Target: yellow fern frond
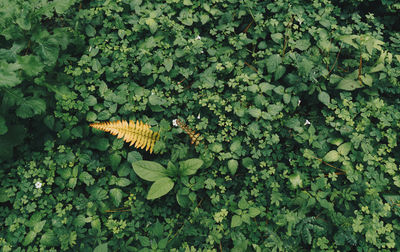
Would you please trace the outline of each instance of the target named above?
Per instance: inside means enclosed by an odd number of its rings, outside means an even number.
[[[181,122],[178,118],[176,121],[176,122],[178,125],[180,127],[190,136],[191,140],[191,144],[194,144],[195,142],[196,147],[199,143],[200,132],[196,134],[196,132],[188,127],[185,123]]]
[[[130,120],[129,123],[125,120],[122,121],[95,123],[90,124],[91,127],[104,131],[117,136],[117,138],[122,138],[125,142],[130,143],[130,146],[134,145],[135,148],[139,148],[144,149],[146,146],[146,151],[150,150],[150,153],[152,153],[155,142],[160,138],[159,132],[155,132],[150,129],[150,125],[145,124],[141,121],[136,121],[136,125],[134,121]]]

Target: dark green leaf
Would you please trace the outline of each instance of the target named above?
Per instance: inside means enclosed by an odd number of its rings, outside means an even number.
[[[143,179],[149,181],[155,181],[168,176],[165,168],[157,162],[141,160],[140,161],[136,161],[132,163],[132,165],[133,169],[138,176]]]
[[[152,200],[160,197],[166,194],[173,188],[174,184],[174,183],[171,179],[167,177],[163,177],[155,181],[150,188],[148,193],[147,198],[148,200]]]

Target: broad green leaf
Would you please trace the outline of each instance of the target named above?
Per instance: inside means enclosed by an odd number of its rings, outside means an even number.
[[[293,188],[302,187],[302,180],[300,176],[300,174],[296,173],[291,175],[290,174],[289,179],[290,181],[293,187]]]
[[[334,162],[338,161],[339,157],[340,157],[338,152],[335,150],[331,150],[333,151],[329,151],[324,157],[323,160],[327,162]]]
[[[154,33],[156,32],[157,28],[157,26],[158,26],[156,21],[152,18],[147,18],[145,22],[147,22],[145,23],[149,26],[151,33],[155,34]]]
[[[382,71],[386,68],[385,67],[383,63],[379,63],[381,64],[378,64],[370,69],[369,72],[369,73],[373,73]]]
[[[41,244],[45,246],[49,247],[53,246],[54,247],[58,245],[59,244],[59,240],[54,232],[55,231],[49,230],[41,236],[40,243]]]
[[[54,0],[53,2],[55,10],[57,13],[58,14],[62,14],[68,10],[69,8],[75,1],[67,0]]]
[[[241,144],[241,140],[239,138],[235,138],[232,142],[232,144],[230,146],[230,151],[236,153],[238,153],[241,149],[242,148]]]
[[[93,26],[89,25],[88,24],[85,28],[86,35],[90,37],[91,37],[95,36],[96,32],[96,30]]]
[[[99,245],[95,248],[94,248],[93,252],[108,252],[108,245],[107,243],[103,243]]]
[[[174,184],[174,183],[171,179],[167,177],[163,177],[155,181],[150,188],[148,194],[147,193],[147,198],[148,200],[152,200],[160,197],[166,194],[173,188]]]
[[[195,174],[199,168],[204,164],[203,160],[195,158],[191,159],[190,159],[180,162],[180,174],[183,176],[187,176]]]
[[[254,117],[256,118],[260,118],[261,116],[261,111],[262,113],[261,109],[257,108],[251,108],[249,109],[248,110],[249,114]]]
[[[166,100],[159,97],[160,96],[154,95],[150,95],[149,98],[149,103],[152,105],[164,105],[166,102]]]
[[[39,57],[32,55],[27,55],[25,56],[18,56],[17,59],[17,63],[21,65],[23,72],[24,70],[26,74],[30,76],[35,76],[43,70],[44,65],[40,62]]]
[[[242,220],[240,216],[238,215],[234,215],[231,220],[231,228],[239,226],[242,224]]]
[[[34,227],[34,231],[37,233],[41,232],[46,222],[46,220],[45,220],[35,223]]]
[[[281,33],[274,33],[272,34],[271,35],[271,39],[276,43],[280,44],[282,39],[283,39],[283,34]]]
[[[164,60],[163,64],[167,72],[169,72],[172,68],[173,64],[173,60],[171,58],[168,58],[164,59]]]
[[[39,45],[37,49],[39,56],[43,59],[43,63],[49,66],[54,66],[58,58],[59,52],[59,45],[56,39],[52,38],[44,38],[39,41],[38,42]]]
[[[95,181],[95,179],[87,172],[86,171],[82,172],[79,176],[79,180],[83,182],[88,186],[93,185]]]
[[[269,115],[270,114],[271,116],[275,116],[277,115],[283,110],[284,106],[284,105],[279,102],[280,103],[272,104],[268,105],[267,110]]]
[[[238,161],[234,159],[232,159],[228,161],[228,168],[231,174],[231,175],[235,175],[236,172],[238,168]]]
[[[350,151],[352,146],[350,142],[348,142],[341,144],[338,148],[337,150],[341,155],[346,156],[347,156]]]
[[[142,160],[134,162],[132,164],[133,169],[138,176],[143,179],[149,181],[155,181],[162,178],[167,177],[166,169],[161,165],[158,163],[151,161]]]
[[[338,39],[343,42],[352,46],[353,46],[353,47],[358,49],[359,46],[354,42],[353,43],[353,39],[357,38],[359,36],[355,35],[342,35],[344,36],[340,36]]]
[[[3,203],[9,201],[9,199],[10,199],[8,194],[7,191],[9,189],[4,188],[0,188],[0,203]]]
[[[284,66],[280,65],[276,68],[275,74],[274,72],[274,77],[275,81],[280,79],[285,73],[286,72],[286,68]]]
[[[43,99],[37,98],[26,98],[17,109],[16,112],[17,116],[24,119],[33,117],[33,116],[42,114],[46,109],[46,103]]]
[[[110,197],[113,202],[116,208],[117,207],[120,205],[122,198],[122,190],[118,188],[114,188],[110,190]]]
[[[363,83],[366,85],[371,87],[372,85],[373,79],[369,74],[365,74],[365,75],[360,76]]]
[[[280,55],[278,54],[274,54],[270,56],[266,61],[267,68],[269,73],[274,73],[279,65],[282,63],[282,59]]]
[[[35,238],[37,233],[33,231],[30,231],[25,237],[23,242],[22,245],[25,246],[30,245],[28,244],[32,243]]]
[[[3,116],[0,115],[0,135],[4,135],[6,132],[7,134],[8,128],[6,124],[6,122]]]
[[[300,39],[302,40],[297,40],[295,44],[295,48],[300,49],[298,50],[304,51],[308,49],[311,44],[309,40],[307,39]]]
[[[91,140],[91,147],[100,151],[106,151],[108,148],[110,144],[109,145],[109,140],[107,138],[93,137]]]
[[[223,149],[223,147],[221,143],[214,143],[210,145],[210,150],[216,153],[218,153],[222,151]]]
[[[124,187],[130,185],[132,183],[129,179],[125,178],[118,178],[117,182],[116,183],[117,186]]]
[[[13,87],[21,83],[22,81],[23,80],[19,78],[18,72],[15,72],[21,68],[20,64],[10,64],[3,60],[0,60],[0,87]]]
[[[242,197],[239,201],[238,203],[238,207],[243,210],[248,208],[249,206],[248,202],[245,200],[246,199]]]
[[[330,98],[329,94],[323,91],[321,91],[318,95],[318,97],[319,101],[323,103],[324,105],[328,106],[330,103]]]
[[[356,80],[349,78],[343,78],[339,83],[337,87],[335,88],[348,91],[352,91],[354,90],[362,87],[358,80]]]
[[[249,213],[250,217],[254,218],[254,217],[258,216],[261,212],[258,208],[254,207],[250,207],[249,209]]]

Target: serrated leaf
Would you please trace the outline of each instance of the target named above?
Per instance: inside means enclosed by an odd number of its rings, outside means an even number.
[[[239,201],[238,203],[238,207],[243,210],[248,208],[249,206],[248,202],[245,200],[246,199],[242,197]]]
[[[352,147],[352,144],[349,142],[347,142],[342,144],[338,147],[337,151],[342,155],[345,156],[347,156],[350,151]]]
[[[158,26],[156,21],[152,18],[147,18],[145,22],[146,22],[147,26],[148,25],[151,32],[152,33],[154,34],[156,32],[157,28],[157,26]]]
[[[183,176],[187,176],[195,174],[199,168],[204,164],[203,160],[195,158],[191,159],[190,159],[180,162],[180,174]]]
[[[35,222],[34,229],[33,231],[37,233],[41,232],[46,222],[46,220],[41,221],[36,223]]]
[[[359,81],[349,78],[343,78],[339,83],[337,87],[335,88],[348,91],[352,91],[354,90],[362,87]]]
[[[282,59],[280,55],[278,54],[274,54],[269,57],[268,58],[266,61],[267,68],[269,73],[273,73],[277,70],[278,66],[282,63]]]
[[[147,195],[147,199],[150,200],[152,200],[161,197],[166,194],[173,188],[174,184],[174,183],[171,179],[167,177],[163,177],[155,181],[150,188],[148,193]]]
[[[231,175],[235,175],[236,172],[238,168],[238,161],[233,159],[232,159],[228,161],[228,168],[230,172]]]
[[[161,165],[158,163],[151,161],[142,160],[134,162],[132,164],[133,169],[138,176],[143,179],[149,181],[155,181],[165,177],[167,177],[166,169]]]
[[[58,58],[59,52],[59,46],[57,40],[53,38],[44,38],[38,42],[39,46],[37,48],[38,53],[41,58],[43,59],[43,63],[46,65],[51,66],[55,65],[56,62]]]
[[[43,70],[44,65],[40,62],[39,57],[32,55],[28,55],[24,56],[18,56],[17,59],[17,63],[21,65],[22,69],[27,75],[31,76],[35,76]]]
[[[51,230],[49,230],[41,236],[40,243],[41,244],[48,247],[54,246],[53,247],[58,245],[59,243],[59,241],[55,233]]]
[[[231,220],[231,228],[233,228],[241,225],[242,224],[242,220],[240,216],[238,215],[234,215]]]
[[[329,151],[324,157],[323,160],[327,162],[334,162],[338,161],[339,157],[340,157],[338,152],[335,150],[331,150],[333,151]]]
[[[93,252],[108,252],[108,247],[107,243],[103,243],[99,245],[95,248],[94,248]]]
[[[164,60],[163,64],[167,72],[169,72],[172,68],[173,64],[173,60],[171,58],[168,58],[164,59]]]
[[[42,114],[46,109],[46,104],[44,100],[39,98],[26,98],[20,105],[17,109],[16,112],[17,116],[24,119],[33,117],[33,116]]]
[[[70,0],[54,0],[53,2],[55,10],[57,13],[58,14],[62,14],[68,10],[68,9],[74,2]]]
[[[298,50],[304,51],[308,49],[311,44],[309,40],[307,39],[300,39],[302,40],[297,40],[295,44],[295,48],[300,49]]]
[[[250,217],[254,218],[254,217],[258,216],[261,212],[258,208],[252,207],[249,208],[249,213]]]
[[[22,67],[18,64],[10,64],[3,60],[1,60],[0,63],[0,87],[13,87],[21,83],[22,81],[23,80],[18,77],[18,73],[16,71],[20,69]]]
[[[302,180],[300,176],[300,174],[296,173],[291,175],[290,174],[289,179],[290,181],[293,187],[293,188],[302,187]]]
[[[328,106],[330,103],[330,98],[329,94],[323,91],[321,91],[318,95],[318,100],[324,104],[324,105]]]
[[[118,188],[114,188],[110,190],[110,197],[113,202],[115,207],[118,207],[120,205],[122,198],[122,190]]]
[[[261,109],[257,108],[250,108],[249,110],[248,108],[248,113],[252,116],[258,119],[259,118],[261,117],[261,113],[262,113]]]
[[[23,242],[22,245],[25,246],[30,245],[28,244],[32,243],[36,236],[36,232],[32,231],[30,231],[25,237]]]
[[[79,176],[79,180],[86,184],[88,186],[93,185],[95,181],[94,178],[87,172],[86,171],[82,172]]]

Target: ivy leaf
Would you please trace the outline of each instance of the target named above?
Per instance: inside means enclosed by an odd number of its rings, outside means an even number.
[[[147,198],[148,200],[152,200],[160,197],[166,194],[173,188],[174,184],[174,183],[171,179],[167,177],[163,177],[155,181],[150,188],[148,193]]]
[[[158,163],[151,161],[142,160],[134,162],[132,164],[133,169],[138,176],[143,179],[147,181],[155,181],[162,178],[167,177],[166,169],[161,165]]]
[[[194,158],[193,159],[189,159],[182,162],[180,162],[180,172],[182,176],[187,176],[195,174],[199,168],[204,164],[203,160]]]
[[[110,197],[113,202],[116,208],[117,207],[120,205],[122,198],[122,190],[118,188],[114,188],[110,190]]]
[[[352,91],[354,90],[362,87],[359,81],[355,80],[351,78],[343,78],[339,83],[337,87],[335,88],[348,91]]]
[[[333,151],[329,151],[324,157],[323,160],[327,162],[334,162],[338,161],[339,157],[339,153],[335,150],[331,150]]]

